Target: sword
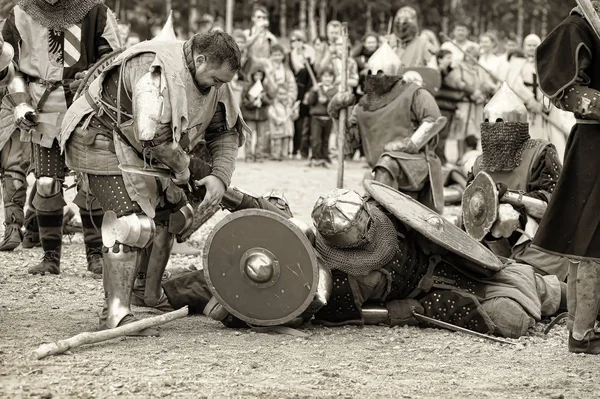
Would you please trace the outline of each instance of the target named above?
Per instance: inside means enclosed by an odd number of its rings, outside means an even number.
[[[424,322],[452,331],[457,332],[461,332],[472,335],[482,338],[501,343],[509,345],[517,345],[516,343],[474,331],[445,322],[417,313],[413,309],[412,313],[417,320]]]

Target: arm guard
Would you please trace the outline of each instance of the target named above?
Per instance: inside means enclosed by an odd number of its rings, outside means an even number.
[[[211,174],[222,180],[227,188],[231,182],[231,177],[235,168],[235,160],[237,156],[238,146],[238,133],[227,128],[226,110],[223,104],[219,103],[211,121],[207,128],[205,135],[207,147],[212,159],[212,170]]]
[[[586,119],[591,119],[600,120],[600,92],[591,88],[579,85],[574,85],[567,89],[566,89],[562,98],[555,100],[555,105],[565,111],[572,112],[577,116]]]
[[[6,78],[9,82],[7,88],[8,92],[3,99],[4,104],[8,105],[9,108],[13,109],[13,114],[16,125],[25,125],[22,127],[32,127],[35,123],[35,110],[31,104],[32,100],[27,91],[27,85],[22,74],[15,69],[14,64],[10,63],[7,69],[8,73]]]

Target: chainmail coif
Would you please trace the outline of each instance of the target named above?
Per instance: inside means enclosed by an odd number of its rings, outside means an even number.
[[[104,0],[60,0],[54,5],[50,4],[43,0],[20,0],[18,3],[19,7],[41,25],[47,28],[61,31],[66,29],[81,22],[91,9],[97,5],[102,4]]]
[[[360,276],[365,275],[374,270],[380,269],[392,261],[395,255],[399,250],[399,245],[397,233],[392,222],[379,210],[374,207],[370,207],[370,212],[372,219],[366,237],[359,246],[341,249],[328,244],[325,239],[317,230],[315,247],[324,262],[325,267],[332,270],[340,270],[354,276]]]
[[[491,123],[485,122],[481,124],[481,137],[482,151],[481,164],[482,170],[489,172],[511,171],[521,164],[523,151],[530,139],[529,130],[529,126],[527,122],[517,122]]]

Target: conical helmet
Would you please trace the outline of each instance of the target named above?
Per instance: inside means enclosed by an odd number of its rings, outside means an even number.
[[[484,109],[484,120],[489,123],[504,122],[523,122],[527,123],[528,119],[528,114],[527,109],[520,98],[513,92],[505,82],[498,91],[487,104]]]
[[[319,234],[330,244],[335,247],[342,248],[346,248],[353,247],[360,243],[366,237],[371,217],[368,211],[364,200],[356,191],[345,189],[336,189],[318,198],[312,212],[312,220]]]
[[[174,41],[178,40],[176,34],[174,30],[173,21],[173,13],[174,12],[170,11],[169,16],[165,24],[162,29],[157,36],[153,38],[153,40],[160,41]]]
[[[391,47],[387,43],[383,43],[372,55],[367,63],[368,69],[372,75],[376,75],[380,71],[389,76],[396,76],[402,66],[401,60]]]

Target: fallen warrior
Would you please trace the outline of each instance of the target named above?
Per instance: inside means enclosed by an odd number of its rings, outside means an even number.
[[[307,321],[328,326],[377,324],[398,325],[419,325],[414,312],[478,332],[514,338],[524,335],[533,324],[556,313],[565,301],[564,286],[554,275],[538,275],[531,266],[514,263],[506,263],[452,224],[411,198],[378,182],[364,181],[370,197],[364,198],[354,191],[337,189],[319,198],[312,212],[314,228],[303,225],[284,208],[278,212],[251,209],[233,213],[218,224],[208,238],[204,258],[204,268],[166,281],[163,287],[171,305],[176,310],[188,304],[191,313],[204,313],[230,327],[246,327],[250,325],[280,325],[297,326]]]

